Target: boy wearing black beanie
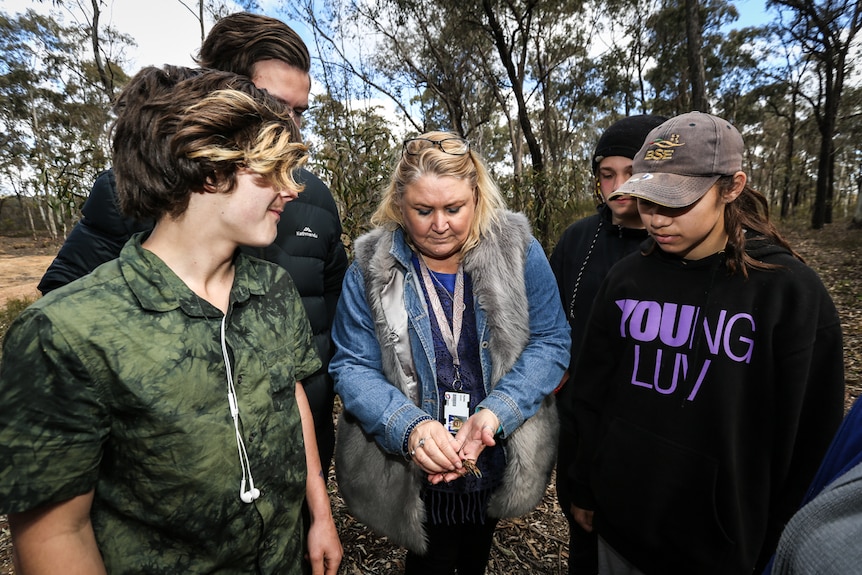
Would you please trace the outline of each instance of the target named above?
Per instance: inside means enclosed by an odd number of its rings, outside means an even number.
[[[642,146],[648,133],[667,119],[653,115],[639,115],[624,118],[611,125],[600,137],[592,158],[592,169],[596,179],[597,213],[574,223],[567,228],[557,244],[550,261],[572,331],[571,368],[576,363],[590,310],[596,294],[609,269],[621,258],[635,251],[647,235],[637,210],[636,200],[630,196],[608,197],[632,175],[632,160]],[[570,511],[571,497],[565,481],[577,444],[577,437],[572,417],[562,417],[557,466],[557,488],[558,500],[570,526],[569,575],[594,575],[598,572],[596,534],[584,531],[573,519]],[[570,413],[571,384],[558,390],[557,402],[561,415]]]

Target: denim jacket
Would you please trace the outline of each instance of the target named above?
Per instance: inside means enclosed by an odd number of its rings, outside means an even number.
[[[557,427],[553,406],[552,394],[569,362],[570,331],[550,266],[538,242],[530,235],[528,223],[523,215],[506,212],[499,227],[493,229],[464,259],[464,269],[472,278],[483,381],[487,396],[477,407],[491,409],[500,420],[508,462],[501,497],[508,499],[500,504],[499,516],[512,516],[533,508],[542,495],[553,464]],[[375,230],[356,241],[356,259],[347,272],[333,328],[336,353],[329,367],[345,409],[383,453],[404,464],[406,437],[417,422],[439,412],[431,323],[420,284],[411,262],[412,253],[401,230]],[[355,447],[350,450],[336,448],[336,469],[342,468],[338,480],[352,513],[375,529],[374,518],[363,517],[360,506],[376,516],[382,512],[372,500],[383,470],[372,471]],[[368,489],[351,502],[344,489],[368,480]],[[536,418],[532,431],[526,424],[542,408],[543,418]],[[512,494],[518,490],[531,492],[522,500]],[[378,530],[400,532],[412,525]],[[416,508],[419,522],[425,517],[422,511]],[[393,523],[391,515],[380,524]],[[488,508],[494,516],[494,499]],[[339,442],[343,433],[339,422]],[[545,445],[552,454],[545,456]],[[377,477],[362,477],[365,472]]]

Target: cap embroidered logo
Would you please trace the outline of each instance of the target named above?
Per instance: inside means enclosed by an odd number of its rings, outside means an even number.
[[[674,148],[686,145],[679,142],[680,138],[679,134],[672,134],[669,140],[661,137],[657,138],[650,143],[645,155],[645,160],[669,160],[673,158]]]

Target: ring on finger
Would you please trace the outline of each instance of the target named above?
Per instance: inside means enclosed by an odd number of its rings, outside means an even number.
[[[411,458],[415,456],[416,450],[417,449],[423,447],[424,447],[425,442],[426,438],[420,438],[416,446],[413,450],[410,451],[410,454]]]

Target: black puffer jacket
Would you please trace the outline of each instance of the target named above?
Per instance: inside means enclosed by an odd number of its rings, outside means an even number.
[[[347,258],[341,239],[342,229],[336,205],[328,188],[320,179],[303,168],[296,178],[306,186],[297,199],[286,204],[279,223],[275,243],[264,249],[244,249],[249,253],[280,265],[290,273],[302,298],[323,364],[321,369],[303,382],[313,412],[322,464],[327,468],[334,448],[334,428],[331,420],[334,395],[332,383],[326,368],[333,352],[330,334],[330,329],[347,264]],[[82,209],[83,217],[73,229],[38,285],[38,289],[45,294],[90,272],[101,264],[118,257],[123,246],[133,233],[150,229],[155,225],[150,221],[137,221],[120,214],[113,170],[107,170],[99,175]]]
[[[44,295],[87,274],[103,263],[117,258],[124,244],[134,233],[150,229],[155,225],[152,221],[137,221],[131,218],[123,217],[119,211],[115,180],[113,170],[109,169],[99,174],[82,209],[83,216],[69,234],[58,254],[41,279],[38,288]]]
[[[330,331],[347,266],[347,256],[341,239],[342,228],[336,205],[328,188],[320,179],[303,168],[296,179],[305,185],[304,191],[294,200],[286,204],[278,225],[278,230],[275,242],[266,248],[243,248],[247,253],[278,264],[288,271],[295,283],[306,309],[323,366],[319,371],[303,380],[315,423],[316,435],[322,465],[327,469],[332,458],[335,440],[334,425],[332,416],[334,397],[333,382],[328,373],[328,364],[334,352]]]

